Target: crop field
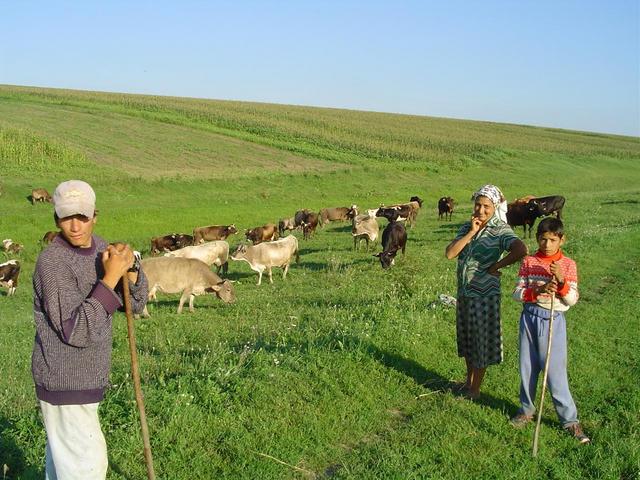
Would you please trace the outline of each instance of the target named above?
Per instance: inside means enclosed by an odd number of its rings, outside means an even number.
[[[15,257],[22,265],[20,284],[13,297],[0,287],[0,465],[5,479],[43,478],[45,437],[29,368],[34,336],[31,277],[45,231],[54,230],[52,205],[28,202],[32,187],[53,190],[60,181],[80,177],[95,188],[99,213],[96,233],[110,241],[124,240],[148,257],[151,236],[190,231],[196,226],[235,223],[240,232],[228,240],[232,248],[242,240],[245,229],[292,216],[298,209],[358,205],[361,210],[406,201],[415,194],[425,200],[414,228],[408,229],[407,251],[386,271],[373,256],[381,245],[354,251],[350,223],[331,223],[306,241],[298,231],[301,257],[284,280],[276,268],[272,285],[265,276],[261,287],[246,263],[230,261],[228,277],[233,280],[238,301],[230,306],[209,295],[195,298],[195,313],[176,314],[179,295],[161,295],[150,306],[151,317],[135,322],[141,374],[157,478],[170,479],[523,479],[640,479],[640,314],[640,138],[502,124],[281,105],[0,86],[0,240],[8,238],[25,245],[19,255],[0,253],[0,263]],[[579,446],[560,427],[549,397],[545,402],[538,458],[531,458],[533,425],[517,431],[507,421],[518,409],[517,331],[520,306],[510,298],[518,267],[507,267],[502,273],[504,362],[488,369],[480,400],[473,402],[456,395],[452,386],[465,376],[464,362],[455,353],[455,310],[437,301],[440,294],[456,296],[455,261],[447,261],[443,250],[472,212],[471,193],[487,182],[500,186],[509,200],[529,194],[565,196],[566,254],[578,262],[581,300],[567,313],[570,386],[591,445]],[[111,383],[99,412],[109,451],[109,479],[141,479],[146,477],[138,417],[131,380],[125,316],[114,315],[114,349]],[[457,200],[452,222],[437,219],[437,199],[448,194]],[[531,252],[536,240],[524,238]]]

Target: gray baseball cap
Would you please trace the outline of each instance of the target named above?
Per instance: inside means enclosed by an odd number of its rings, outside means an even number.
[[[89,184],[83,181],[77,180],[69,180],[58,185],[53,194],[52,200],[58,219],[80,214],[92,219],[95,211],[95,192]]]

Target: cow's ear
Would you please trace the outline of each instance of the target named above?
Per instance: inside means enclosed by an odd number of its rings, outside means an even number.
[[[222,288],[219,283],[215,285],[213,285],[207,288],[206,289],[207,292],[217,292],[221,290]]]
[[[381,253],[378,253],[376,254],[371,255],[374,257],[380,258],[381,254],[382,255]]]

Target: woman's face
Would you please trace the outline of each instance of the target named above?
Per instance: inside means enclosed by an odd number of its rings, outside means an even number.
[[[493,215],[495,211],[495,207],[492,201],[488,197],[482,196],[478,196],[475,200],[474,208],[474,212],[473,216],[479,219],[484,225]]]

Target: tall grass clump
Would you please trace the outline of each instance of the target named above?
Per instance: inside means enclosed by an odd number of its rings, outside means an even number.
[[[83,154],[73,150],[62,144],[43,139],[28,131],[19,129],[8,128],[0,126],[0,162],[3,174],[23,174],[46,173],[55,170],[71,171],[76,168],[88,167],[89,163]]]

